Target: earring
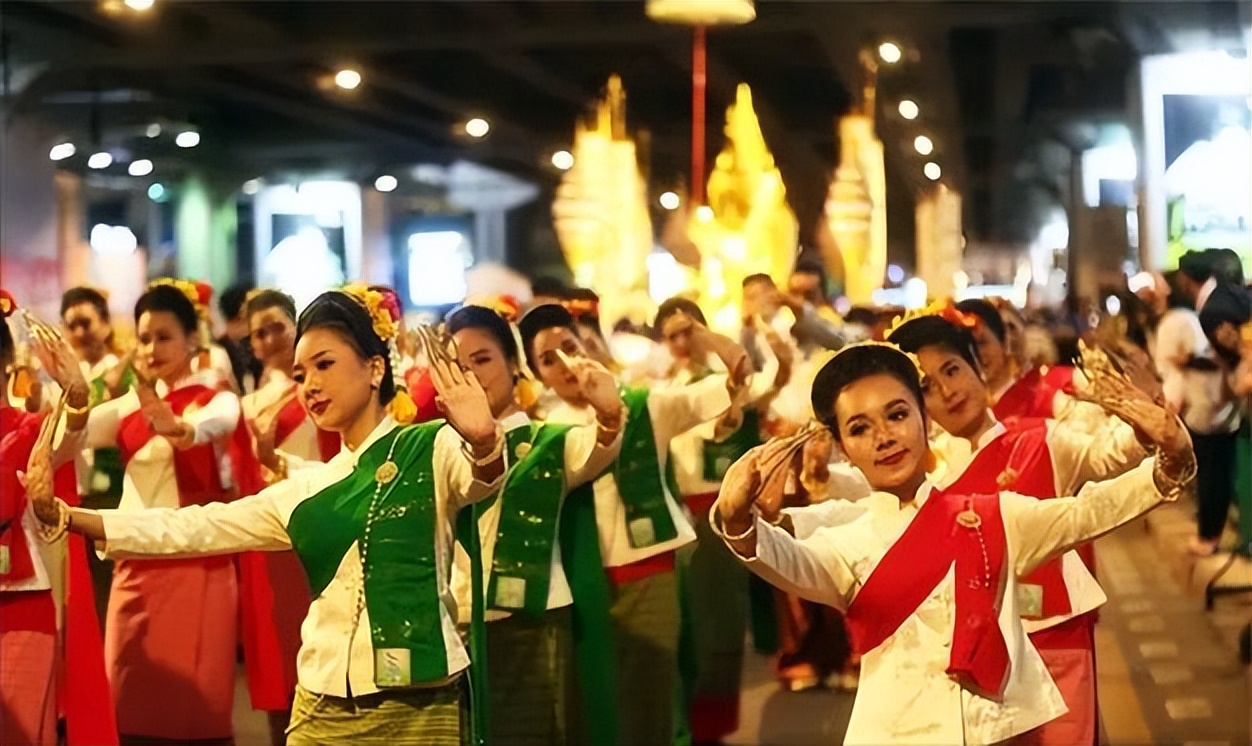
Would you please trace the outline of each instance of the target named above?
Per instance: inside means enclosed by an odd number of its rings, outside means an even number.
[[[924,463],[926,472],[929,473],[934,472],[938,466],[938,457],[933,448],[927,450]]]

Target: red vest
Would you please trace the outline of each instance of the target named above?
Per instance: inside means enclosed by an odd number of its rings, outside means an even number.
[[[1017,418],[1050,418],[1054,416],[1053,403],[1057,392],[1074,393],[1074,369],[1069,366],[1042,366],[1030,370],[1011,385],[992,408],[997,419],[1007,424]]]
[[[241,495],[255,494],[263,487],[259,463],[256,458],[250,435],[241,415],[226,445],[226,455],[230,460],[235,483],[229,492],[222,483],[218,457],[213,443],[200,444],[183,449],[174,449],[174,466],[180,506],[200,505],[216,501],[229,501]],[[131,459],[154,436],[141,409],[137,410],[122,419],[118,434],[118,443],[123,465],[128,464]],[[195,383],[172,391],[164,397],[175,415],[182,416],[190,407],[204,407],[222,390]]]
[[[304,423],[308,416],[307,411],[296,397],[292,397],[284,405],[277,415],[276,426],[276,443],[281,444]],[[319,453],[322,462],[327,462],[342,449],[340,436],[336,433],[318,429],[317,434]]]

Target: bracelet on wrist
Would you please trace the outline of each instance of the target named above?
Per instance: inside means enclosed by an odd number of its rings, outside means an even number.
[[[38,526],[38,532],[42,540],[46,543],[55,543],[65,536],[68,531],[71,517],[69,506],[59,497],[53,499],[58,511],[57,523],[53,524],[48,524],[40,520]]]
[[[742,532],[743,533],[732,535],[723,531],[723,535],[726,540],[733,541],[740,541],[745,540],[753,536],[756,531],[756,524],[754,516],[750,521],[747,529]],[[724,523],[722,528],[725,529]]]
[[[502,427],[497,423],[496,428],[496,435],[492,449],[486,456],[479,458],[475,453],[472,446],[467,442],[462,442],[462,449],[465,455],[472,465],[479,468],[487,466],[495,462],[503,456],[505,445],[505,440]]]

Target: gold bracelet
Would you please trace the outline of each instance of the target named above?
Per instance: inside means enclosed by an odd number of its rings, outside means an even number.
[[[73,407],[67,399],[63,407],[63,411],[66,415],[73,416],[79,416],[87,414],[91,410],[90,399],[81,407]]]
[[[38,526],[39,535],[44,542],[50,544],[58,541],[68,533],[71,515],[68,505],[59,497],[54,499],[58,512],[57,523],[53,526],[39,521]]]
[[[624,404],[619,409],[617,417],[617,422],[615,427],[610,427],[605,424],[597,413],[596,422],[597,429],[603,432],[615,435],[623,430],[627,417],[627,412]]]

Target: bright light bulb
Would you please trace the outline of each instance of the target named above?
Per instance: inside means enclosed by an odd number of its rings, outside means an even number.
[[[942,170],[938,163],[932,162],[927,162],[923,169],[924,175],[929,179],[936,182],[942,175]]]
[[[915,120],[919,114],[919,107],[913,100],[906,99],[899,102],[898,110],[901,116],[907,120]]]
[[[490,125],[486,120],[481,118],[474,118],[467,121],[465,125],[465,130],[468,135],[475,138],[482,138],[490,131]]]
[[[374,185],[375,189],[380,192],[390,192],[396,189],[398,185],[398,181],[395,176],[386,174],[380,176],[375,180]]]
[[[76,152],[76,147],[71,143],[66,142],[56,145],[52,147],[49,153],[49,158],[54,161],[58,161],[66,159],[73,156]]]
[[[714,213],[711,207],[707,205],[700,205],[696,211],[696,217],[701,222],[710,222],[714,217]]]
[[[574,158],[572,154],[565,150],[558,150],[552,156],[551,161],[554,167],[562,171],[569,170],[574,164]]]
[[[338,71],[334,78],[335,84],[340,88],[346,90],[353,90],[357,88],[362,81],[362,75],[357,71],[350,68],[346,68]]]
[[[241,187],[241,191],[246,195],[254,195],[258,193],[263,183],[263,180],[259,178],[253,178],[244,182]]]
[[[147,194],[150,199],[154,201],[160,201],[165,194],[165,188],[158,182],[151,184],[147,191]]]
[[[674,210],[678,208],[680,204],[680,197],[675,192],[667,191],[660,195],[659,200],[661,206],[667,210]]]
[[[93,169],[103,169],[112,164],[113,159],[110,153],[103,151],[92,154],[88,161],[88,166]]]
[[[150,139],[154,139],[160,136],[162,129],[161,125],[158,123],[153,123],[148,125],[145,132],[146,136]]]
[[[914,143],[915,150],[922,155],[928,155],[933,152],[934,146],[933,141],[928,137],[924,135],[920,135],[915,138]]]
[[[148,159],[139,159],[130,163],[128,167],[128,173],[133,176],[144,176],[150,174],[153,170],[154,166],[152,161]]]
[[[901,49],[896,44],[889,42],[885,42],[878,47],[878,53],[883,62],[890,64],[894,64],[900,60],[902,56]]]
[[[900,265],[892,264],[888,266],[886,274],[889,281],[897,284],[903,281],[905,276],[905,271]]]
[[[155,3],[155,0],[125,0],[124,4],[131,9],[140,12],[146,11],[152,8]]]
[[[183,148],[189,148],[197,146],[200,142],[201,138],[199,132],[188,130],[179,133],[175,140],[176,146]]]

